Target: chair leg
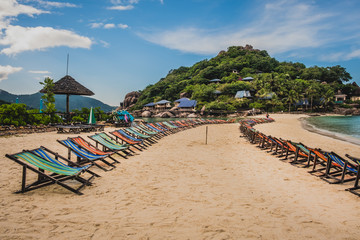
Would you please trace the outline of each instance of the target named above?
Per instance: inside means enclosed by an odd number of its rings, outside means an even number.
[[[22,177],[22,189],[21,187],[22,190],[20,191],[24,192],[26,187],[26,166],[23,166],[23,169],[22,174],[23,172]]]

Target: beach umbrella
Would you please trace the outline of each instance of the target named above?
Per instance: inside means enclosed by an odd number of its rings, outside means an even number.
[[[55,94],[59,94],[66,95],[66,113],[68,118],[69,116],[69,99],[70,95],[85,95],[90,96],[95,94],[90,90],[79,83],[73,78],[71,76],[67,75],[62,78],[56,82],[54,84],[53,93]],[[39,92],[43,93],[46,93],[46,90],[43,89]]]
[[[40,101],[40,105],[39,112],[42,113],[43,104],[43,100],[41,98]]]
[[[88,122],[88,124],[96,124],[96,121],[93,108],[91,106]]]

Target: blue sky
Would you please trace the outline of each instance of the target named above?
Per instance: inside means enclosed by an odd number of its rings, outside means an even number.
[[[57,1],[35,0],[0,0],[0,88],[14,94],[32,94],[42,89],[39,83],[48,75],[56,81],[66,75],[66,57],[70,55],[69,74],[95,93],[94,97],[110,105],[118,105],[124,98],[125,94],[131,91],[144,89],[147,85],[156,83],[171,70],[183,66],[191,66],[198,61],[216,56],[219,51],[226,50],[229,46],[250,44],[255,48],[268,51],[270,55],[281,61],[301,62],[308,66],[327,66],[340,65],[346,68],[356,82],[360,83],[360,0],[328,0],[324,1],[290,0],[111,0],[73,0]]]

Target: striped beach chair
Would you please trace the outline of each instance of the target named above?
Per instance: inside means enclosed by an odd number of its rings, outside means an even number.
[[[95,177],[100,177],[99,175],[89,170],[92,164],[81,166],[41,146],[40,148],[32,150],[23,150],[22,152],[10,155],[6,153],[6,157],[23,166],[21,190],[20,190],[15,193],[23,193],[54,184],[56,184],[70,191],[79,195],[84,194],[79,191],[86,185],[91,185],[91,180]],[[27,170],[30,170],[38,175],[37,180],[27,185]],[[76,188],[65,183],[63,183],[68,180],[76,180],[80,185]],[[80,175],[84,174],[85,173],[91,175],[87,179]]]

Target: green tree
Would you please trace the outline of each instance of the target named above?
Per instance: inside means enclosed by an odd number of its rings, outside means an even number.
[[[329,88],[322,96],[323,100],[323,105],[325,109],[326,110],[330,104],[332,104],[334,100],[334,92],[333,90]]]
[[[44,112],[50,115],[51,117],[51,121],[53,122],[59,119],[53,115],[56,111],[55,106],[55,99],[53,91],[54,85],[53,79],[52,79],[48,77],[46,78],[45,78],[44,82],[40,82],[40,84],[44,86],[44,88],[45,94],[41,97],[44,101],[43,102],[46,108]]]
[[[194,99],[200,101],[210,102],[214,100],[215,96],[214,90],[215,92],[216,85],[212,84],[208,85],[202,84],[200,85],[195,85],[193,89],[192,95],[192,99]]]
[[[313,109],[313,101],[315,97],[319,94],[319,84],[315,81],[311,81],[305,90],[305,94],[309,99],[310,97],[310,106],[311,112]]]
[[[287,97],[284,98],[285,102],[288,103],[288,110],[290,113],[291,109],[291,105],[292,105],[296,102],[300,100],[301,96],[300,96],[299,92],[293,89],[291,89],[288,94]]]

